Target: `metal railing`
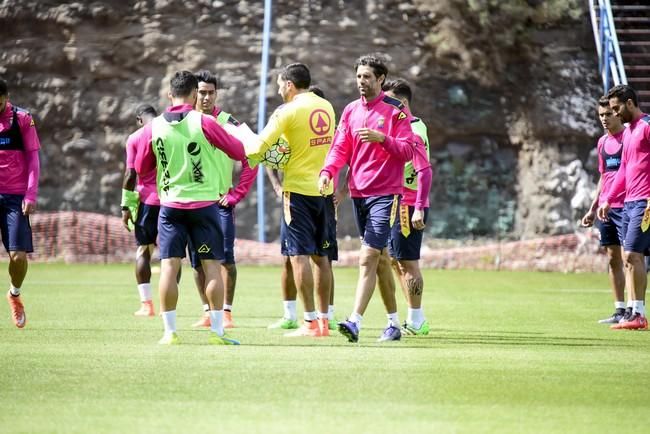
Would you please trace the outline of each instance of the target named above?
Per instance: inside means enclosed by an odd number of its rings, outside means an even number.
[[[623,84],[627,84],[627,79],[616,32],[610,0],[589,0],[590,12],[595,42],[599,59],[599,69],[605,93],[614,85]]]

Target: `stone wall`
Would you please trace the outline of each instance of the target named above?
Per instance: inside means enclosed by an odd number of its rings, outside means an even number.
[[[575,217],[582,210],[572,207],[572,179],[591,179],[572,165],[573,175],[555,186],[553,178],[573,161],[584,161],[599,133],[592,106],[599,93],[595,53],[584,2],[496,2],[493,10],[482,9],[482,3],[456,0],[424,1],[370,0],[362,3],[339,0],[284,0],[274,2],[270,65],[273,69],[298,60],[311,66],[314,82],[322,87],[338,112],[357,95],[352,67],[355,57],[368,52],[381,52],[387,59],[392,76],[401,75],[415,84],[414,112],[428,124],[433,160],[439,167],[439,175],[431,194],[430,232],[435,236],[462,237],[500,236],[531,237],[541,233],[572,233]],[[125,139],[136,128],[132,111],[139,103],[147,102],[164,109],[168,80],[175,70],[208,68],[219,74],[223,83],[217,103],[256,130],[263,2],[241,0],[159,0],[84,2],[28,1],[0,3],[0,75],[9,80],[12,101],[33,111],[43,146],[39,209],[90,211],[118,215]],[[252,193],[240,206],[237,213],[239,237],[256,238],[256,196]],[[277,239],[280,208],[267,183],[267,239]],[[349,204],[341,208],[340,235],[355,234]],[[271,71],[266,95],[269,111],[280,104]],[[510,27],[500,25],[514,16],[519,18]]]

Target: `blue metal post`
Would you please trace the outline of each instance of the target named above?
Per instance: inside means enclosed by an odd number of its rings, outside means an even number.
[[[258,125],[257,132],[261,132],[265,125],[266,115],[266,94],[268,67],[268,62],[270,41],[272,0],[265,0],[264,5],[264,20],[262,42],[262,53],[260,73],[260,81],[258,107]],[[264,169],[260,166],[257,178],[257,199],[258,203],[257,210],[258,232],[258,240],[265,243],[265,199],[264,197],[265,173]]]

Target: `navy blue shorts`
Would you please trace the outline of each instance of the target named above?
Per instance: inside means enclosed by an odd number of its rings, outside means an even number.
[[[146,245],[155,244],[158,233],[158,218],[160,210],[160,206],[140,203],[138,209],[137,220],[136,218],[134,232],[137,245],[141,246]]]
[[[333,200],[334,196],[333,195],[325,196],[327,219],[328,219],[329,237],[329,247],[327,247],[328,259],[331,261],[338,261],[338,247],[336,234],[337,228],[337,214],[336,207]]]
[[[412,206],[400,206],[400,215],[404,211],[405,224],[407,223],[410,230],[409,236],[404,236],[401,226],[401,220],[397,218],[391,229],[391,235],[389,245],[389,255],[398,260],[419,260],[423,236],[424,231],[415,229],[412,224],[411,219],[415,208]],[[424,222],[426,223],[428,215],[428,208],[424,208]]]
[[[225,264],[234,264],[235,262],[234,252],[235,230],[235,207],[224,207],[219,205],[218,208],[220,228],[222,229],[224,246]]]
[[[223,237],[219,223],[217,203],[206,207],[195,209],[178,209],[161,206],[158,224],[160,259],[175,258],[184,258],[188,243],[196,253],[199,259],[223,261],[224,257]]]
[[[608,221],[596,220],[596,225],[600,232],[600,245],[603,246],[618,245],[618,246],[622,245],[623,239],[623,232],[622,232],[624,216],[624,208],[611,208],[608,214]]]
[[[22,203],[25,195],[7,194],[0,194],[0,232],[3,244],[7,252],[25,252],[29,253],[33,252],[32,232],[28,216],[25,216],[22,211]]]
[[[218,210],[219,224],[222,230],[224,247],[224,253],[225,259],[222,263],[226,264],[235,264],[234,250],[235,230],[234,215],[235,211],[235,207],[224,207],[218,204]],[[193,244],[189,241],[188,246],[188,252],[192,268],[196,268],[200,266],[200,261],[194,248]]]
[[[363,198],[353,198],[353,206],[354,214],[358,230],[363,244],[376,249],[381,250],[387,246],[391,231],[391,227],[395,221],[396,214],[399,203],[399,195],[388,195]]]
[[[303,195],[293,192],[285,192],[283,198],[283,208],[281,226],[281,253],[285,256],[311,255],[328,256],[328,249],[331,244],[329,224],[329,214],[327,210],[326,201],[323,196],[311,196]]]
[[[627,252],[633,252],[645,254],[650,250],[650,229],[645,232],[641,231],[641,223],[647,204],[647,200],[643,199],[637,201],[625,202],[624,209],[624,216],[622,228],[622,233],[624,236],[624,250]]]

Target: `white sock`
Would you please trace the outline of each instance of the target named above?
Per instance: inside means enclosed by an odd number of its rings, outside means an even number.
[[[387,315],[388,319],[388,323],[389,327],[391,325],[394,327],[400,328],[399,317],[397,312],[393,312],[395,313],[388,313]]]
[[[312,321],[317,319],[317,315],[315,311],[310,311],[312,312],[304,312],[304,320],[307,321]]]
[[[324,319],[329,319],[328,312],[317,312],[317,317],[319,320]]]
[[[140,297],[141,302],[150,301],[152,297],[151,284],[149,283],[143,283],[137,285],[138,290]]]
[[[297,319],[296,310],[296,300],[285,300],[284,302],[283,300],[284,312],[284,318],[295,321]]]
[[[20,288],[14,287],[13,284],[10,284],[10,290],[11,294],[15,296],[19,296],[20,294]]]
[[[615,309],[625,309],[626,305],[627,304],[623,301],[614,301]]]
[[[643,317],[645,317],[645,310],[644,301],[642,300],[635,300],[634,303],[633,309],[633,313],[638,313]]]
[[[359,314],[355,312],[354,312],[349,316],[348,320],[355,323],[357,326],[358,330],[362,329],[361,328],[363,318],[362,315]]]
[[[211,331],[217,333],[217,335],[222,336],[224,335],[223,318],[223,310],[209,310],[210,322],[210,327]]]
[[[163,321],[165,333],[166,335],[171,333],[176,332],[176,310],[170,310],[172,311],[161,312],[161,314]]]
[[[232,305],[224,304],[223,306],[223,310],[232,311]]]
[[[336,319],[334,317],[335,308],[334,305],[329,305],[328,308],[328,312],[327,314],[328,320],[332,320]]]
[[[634,301],[630,299],[628,299],[627,302],[627,308],[632,308],[633,306]]]
[[[206,312],[207,313],[210,309],[209,304],[203,304],[203,308],[204,312]]]
[[[416,309],[408,308],[407,319],[407,323],[413,326],[414,328],[419,329],[424,321],[424,316],[423,312],[421,308]]]

